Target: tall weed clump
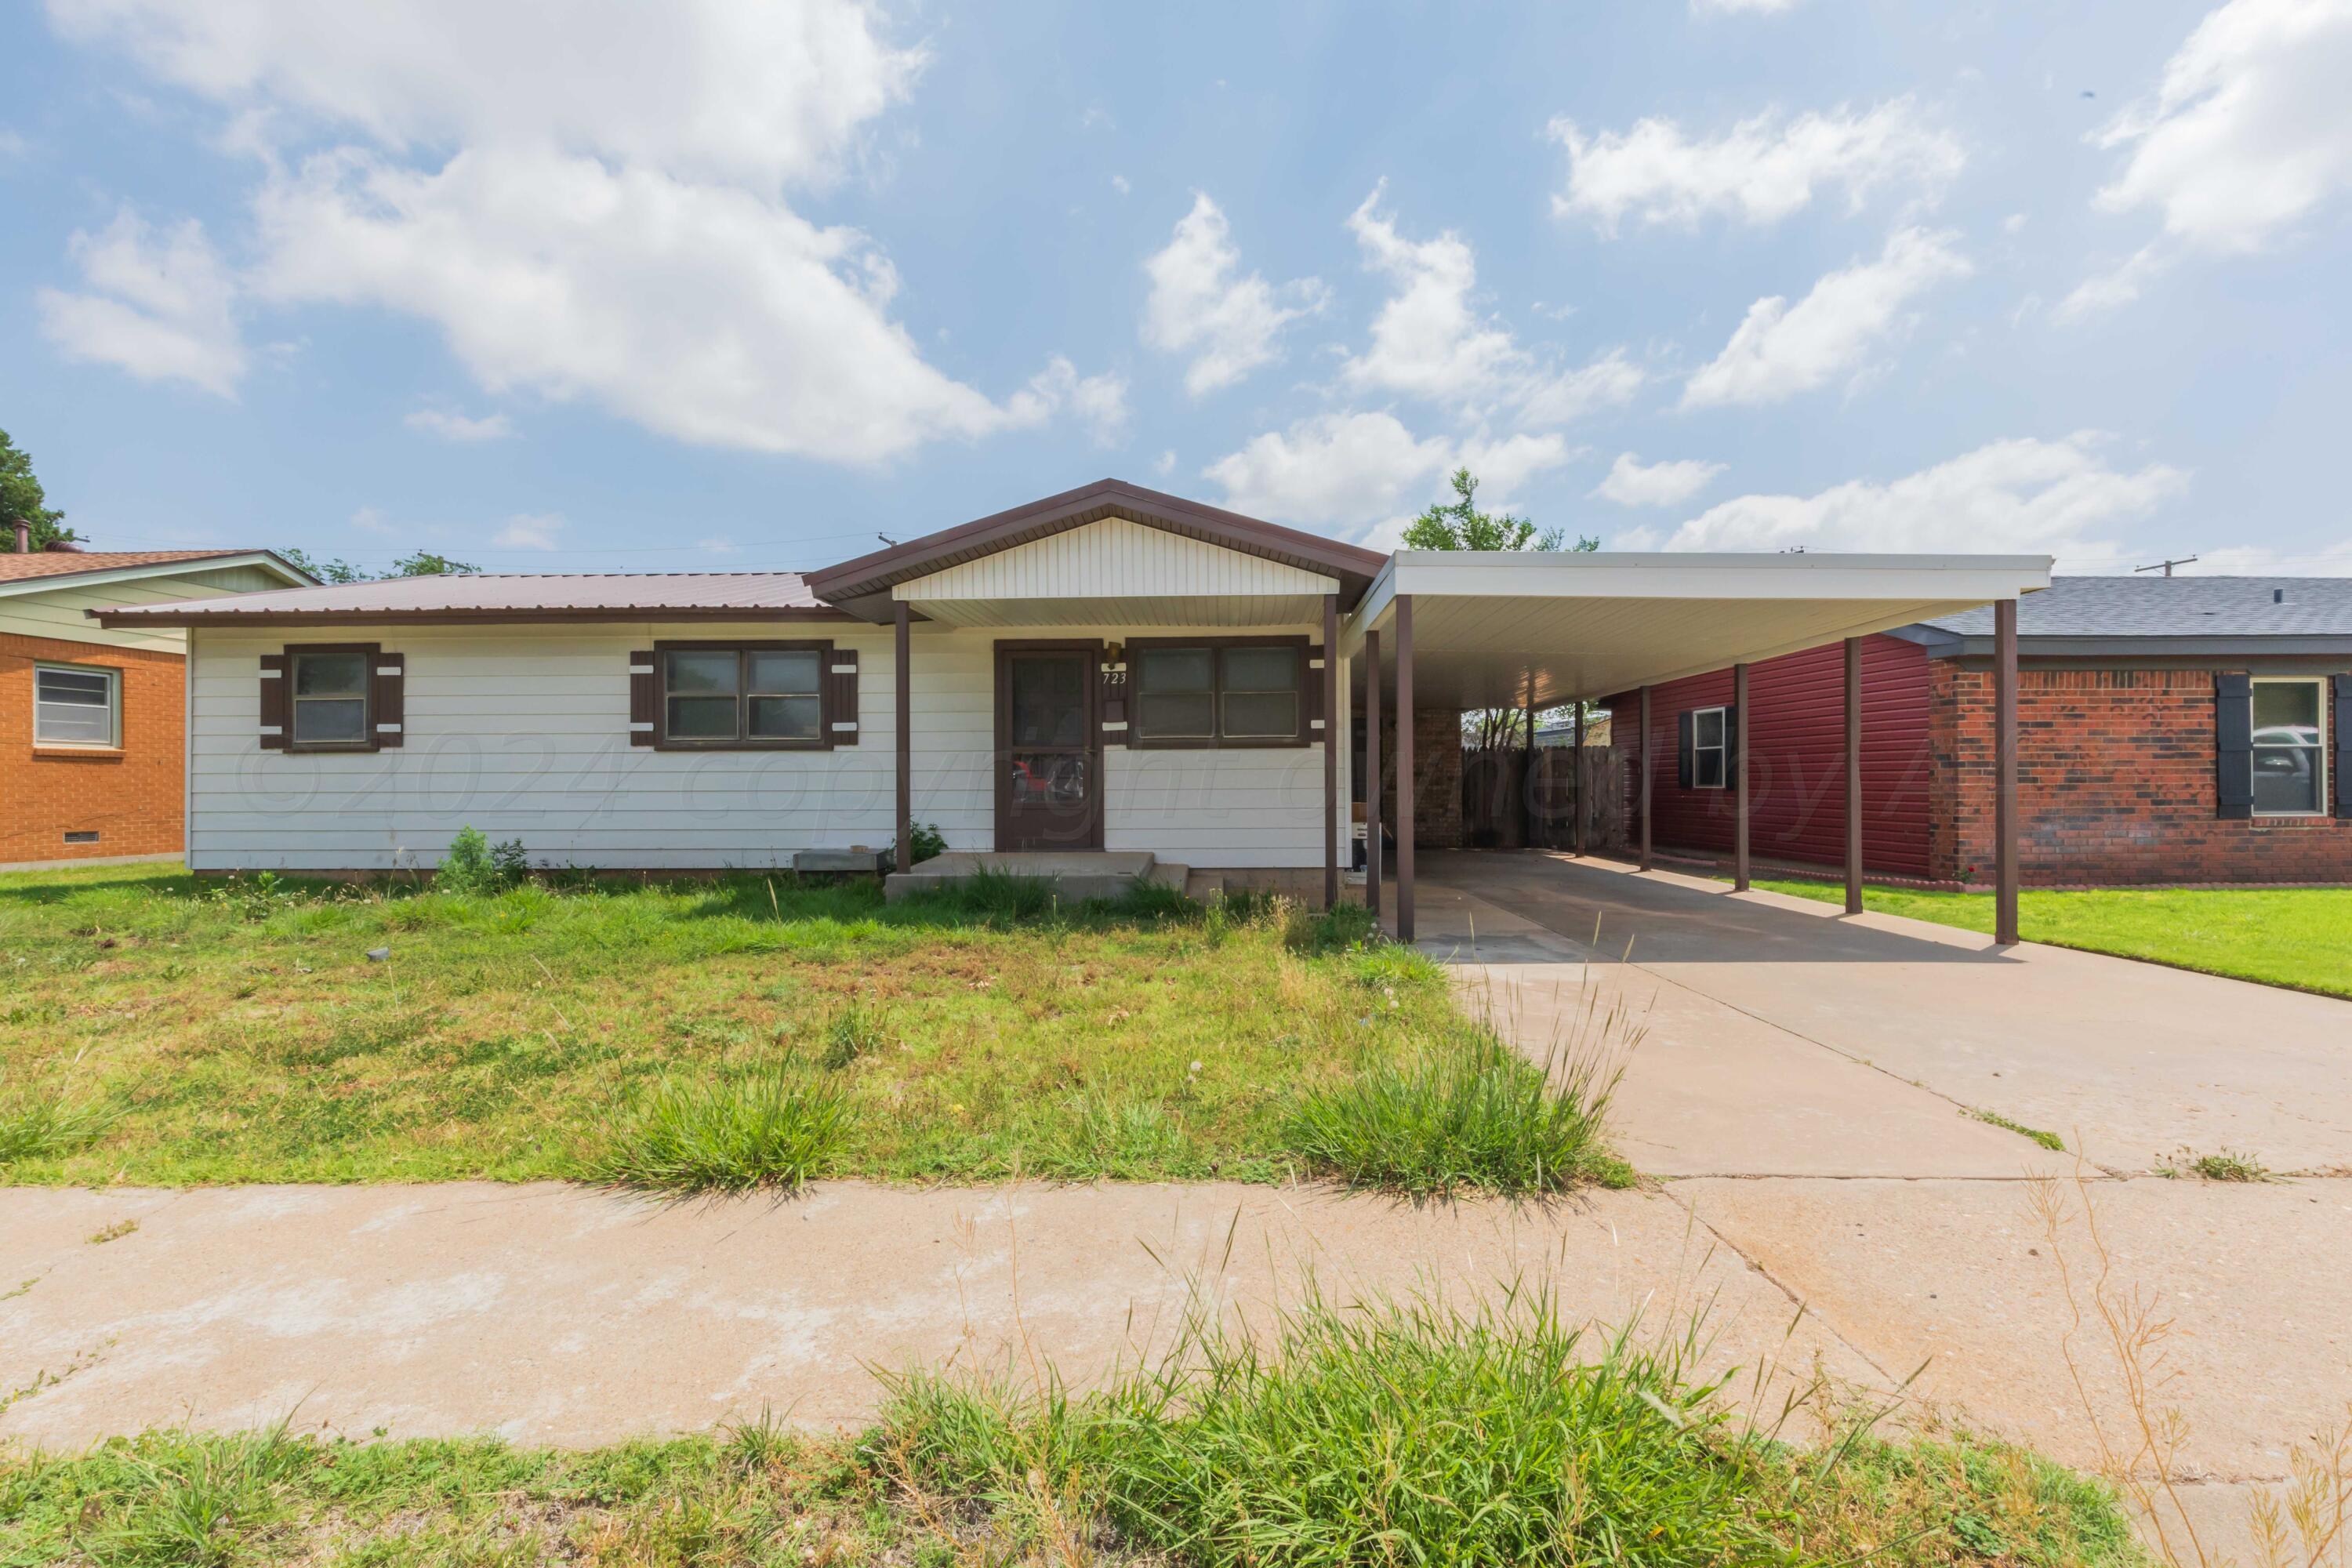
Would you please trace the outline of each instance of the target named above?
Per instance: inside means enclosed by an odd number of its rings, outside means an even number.
[[[783,1060],[761,1064],[736,1076],[666,1076],[632,1111],[609,1120],[601,1131],[600,1146],[584,1162],[590,1178],[625,1186],[668,1193],[735,1192],[767,1186],[794,1191],[824,1173],[843,1142],[850,1122],[849,1096],[824,1078]]]

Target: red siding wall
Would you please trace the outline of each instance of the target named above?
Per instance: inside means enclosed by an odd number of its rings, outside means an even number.
[[[1752,852],[1759,858],[1842,865],[1843,857],[1843,648],[1833,645],[1759,663],[1750,668],[1749,762]],[[1931,875],[1930,792],[1934,756],[1930,742],[1930,663],[1919,645],[1881,635],[1863,642],[1864,867],[1874,874],[1923,878]],[[1733,676],[1726,670],[1652,689],[1654,842],[1658,846],[1730,851],[1733,836],[1733,791],[1682,789],[1676,784],[1677,724],[1682,711],[1730,703]],[[1622,744],[1630,744],[1638,727],[1638,693],[1611,699]]]

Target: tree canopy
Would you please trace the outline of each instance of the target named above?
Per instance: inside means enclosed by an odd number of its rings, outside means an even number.
[[[1433,503],[1405,531],[1401,541],[1406,549],[1438,551],[1557,551],[1567,549],[1588,552],[1599,549],[1598,538],[1579,537],[1571,546],[1561,529],[1538,530],[1535,522],[1506,513],[1496,516],[1477,510],[1475,499],[1479,481],[1466,466],[1456,469],[1449,479],[1457,500],[1450,503]]]
[[[37,552],[51,542],[77,542],[79,537],[71,530],[63,526],[63,511],[47,505],[45,491],[33,471],[29,455],[15,446],[5,430],[0,430],[0,550],[14,549],[13,525],[20,518],[31,525],[31,547]]]
[[[327,584],[345,584],[409,577],[478,574],[479,566],[455,560],[432,552],[419,551],[395,561],[389,570],[378,572],[357,566],[339,558],[320,562],[299,548],[286,547],[277,552],[284,560]]]

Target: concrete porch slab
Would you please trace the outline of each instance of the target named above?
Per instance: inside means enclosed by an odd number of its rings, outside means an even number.
[[[1151,875],[1156,858],[1150,852],[990,852],[950,851],[925,861],[908,872],[893,872],[885,879],[885,900],[894,901],[982,873],[1047,881],[1066,902],[1078,902],[1095,899],[1118,899]]]

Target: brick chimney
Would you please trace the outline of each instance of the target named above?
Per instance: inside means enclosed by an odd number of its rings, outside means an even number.
[[[22,518],[14,519],[16,553],[31,553],[31,531],[29,521]]]

